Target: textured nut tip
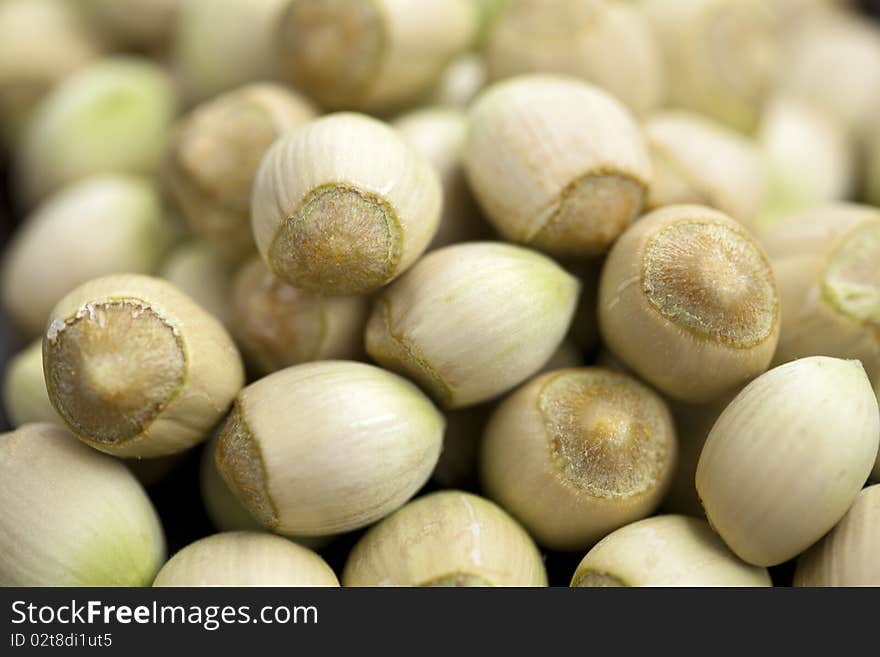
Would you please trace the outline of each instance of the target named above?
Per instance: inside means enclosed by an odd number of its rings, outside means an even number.
[[[49,327],[44,344],[44,368],[49,395],[57,411],[73,432],[91,442],[114,445],[126,442],[142,434],[184,386],[187,365],[185,351],[177,330],[148,305],[136,298],[84,305],[74,316],[62,322],[55,322]]]
[[[281,224],[269,248],[269,261],[274,273],[294,286],[326,294],[343,295],[366,293],[377,289],[391,280],[397,271],[403,248],[402,230],[395,211],[388,202],[375,194],[349,185],[329,184],[314,189],[301,203],[295,213]]]
[[[265,467],[258,442],[251,432],[242,414],[240,405],[236,403],[219,432],[215,455],[217,467],[222,477],[230,489],[260,524],[269,529],[275,529],[279,523],[278,515],[268,492]]]
[[[517,517],[541,544],[556,550],[582,550],[618,527],[650,515],[660,502],[676,466],[677,442],[671,417],[662,398],[627,375],[593,367],[554,371],[536,378],[498,406],[485,432],[480,461],[483,489]]]
[[[667,319],[701,337],[738,348],[746,348],[759,344],[769,337],[778,322],[778,302],[773,274],[766,257],[756,243],[741,230],[731,225],[712,221],[684,220],[667,226],[652,237],[645,250],[642,279],[643,291],[652,306]]]
[[[538,404],[554,463],[562,477],[573,486],[594,497],[605,498],[636,497],[664,483],[667,471],[675,453],[675,440],[662,429],[668,425],[668,418],[662,417],[663,407],[647,389],[633,384],[627,377],[601,370],[564,372],[551,377],[538,395]]]
[[[616,174],[590,174],[574,181],[562,191],[552,214],[528,243],[536,248],[561,255],[602,254],[636,218],[641,213],[647,188],[641,181]]]
[[[679,400],[694,403],[712,402],[745,384],[769,366],[780,337],[780,306],[776,279],[766,255],[755,239],[738,223],[726,215],[708,207],[692,205],[674,205],[652,212],[630,227],[615,244],[604,264],[599,287],[598,320],[603,338],[610,350],[628,367],[664,393]]]

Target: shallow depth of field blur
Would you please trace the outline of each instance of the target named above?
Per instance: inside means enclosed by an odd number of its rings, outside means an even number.
[[[621,26],[590,38],[570,36],[587,11],[564,6],[585,5],[585,0],[554,1],[560,8],[559,22],[535,27],[505,20],[505,8],[489,16],[421,86],[388,102],[365,103],[318,92],[309,99],[322,111],[363,111],[390,123],[420,108],[447,107],[463,116],[482,88],[498,80],[526,73],[560,73],[583,79],[615,95],[644,127],[668,111],[681,111],[708,120],[760,164],[758,181],[707,173],[702,202],[726,212],[757,233],[794,213],[843,201],[880,207],[880,0],[753,0],[765,19],[760,38],[747,26],[731,24],[697,38],[692,48],[663,41],[687,38],[655,16],[639,21],[639,35]],[[289,57],[320,57],[320,53],[291,52],[269,9],[255,10],[255,5],[284,5],[286,0],[163,0],[141,14],[137,7],[149,3],[126,0],[114,11],[100,8],[117,3],[70,0],[0,0],[0,243],[4,248],[42,204],[90,176],[119,172],[147,180],[159,190],[175,241],[162,248],[151,273],[158,275],[175,249],[194,241],[226,258],[241,242],[235,237],[209,242],[194,234],[180,202],[170,191],[166,153],[182,117],[220,95],[258,81],[277,81],[292,88]],[[65,82],[111,57],[149,64],[171,81],[175,96],[167,107],[153,107],[128,125],[137,134],[121,134],[110,125],[117,118],[111,105],[65,125],[59,113],[46,119],[46,144],[34,132],[33,121]],[[199,482],[200,445],[191,450],[164,477],[146,486],[165,528],[169,556],[197,539],[216,532],[203,507]],[[442,456],[439,470],[420,493],[451,488],[482,492],[475,462],[476,446],[458,446],[456,456]],[[36,336],[25,335],[6,306],[0,310],[0,370]],[[542,548],[551,586],[567,586],[585,551],[559,552]],[[564,362],[589,365],[614,361],[596,336],[568,340]],[[358,530],[336,538],[318,551],[339,575],[351,549],[365,531]],[[663,13],[662,0],[603,0],[592,4],[625,5],[628,12]],[[495,234],[464,187],[467,210],[481,226],[463,235],[485,240]],[[587,294],[595,294],[596,275],[604,254],[578,261]],[[46,5],[37,25],[7,20],[20,4]],[[72,240],[67,258],[90,258],[88,243],[101,240],[101,233]],[[662,503],[659,509],[683,512],[695,495],[673,488],[670,494],[684,497]],[[775,585],[791,585],[794,561],[769,568]],[[110,141],[86,144],[76,135],[56,134],[60,128]],[[12,429],[6,409],[0,408],[0,429]],[[17,299],[41,296],[39,290],[18,289]],[[249,363],[249,383],[267,370]],[[657,139],[677,144],[675,131],[664,137],[657,123]],[[682,447],[682,467],[697,460]],[[338,67],[338,75],[350,74],[350,63]],[[706,73],[706,62],[714,62],[718,70]],[[16,288],[19,281],[4,281],[3,288]],[[235,254],[234,267],[248,260]],[[497,3],[471,0],[483,8]],[[65,152],[42,152],[49,145]],[[104,130],[88,122],[108,122]],[[247,238],[243,247],[257,253]],[[52,259],[38,265],[51,270]]]

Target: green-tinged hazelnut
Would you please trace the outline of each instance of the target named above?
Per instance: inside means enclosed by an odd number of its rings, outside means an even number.
[[[817,354],[834,357],[860,360],[874,386],[880,384],[880,348],[877,341],[877,332],[880,327],[880,209],[852,204],[833,204],[796,213],[781,220],[762,236],[779,285],[781,306],[781,333],[774,360],[777,364]],[[880,458],[875,472],[880,476]]]
[[[37,339],[10,360],[6,369],[3,388],[3,401],[7,416],[12,426],[17,427],[25,424],[46,422],[62,424],[48,397],[43,373],[42,356],[42,340]]]
[[[639,521],[621,528],[607,536],[588,552],[579,565],[571,581],[571,587],[771,587],[772,583],[766,569],[745,563],[732,553],[705,521],[682,515],[662,515]]]
[[[443,187],[443,209],[438,230],[429,248],[433,249],[457,243],[489,238],[491,231],[481,215],[466,180],[463,167],[463,151],[468,128],[467,116],[463,111],[450,108],[426,108],[411,112],[397,119],[393,125],[408,143],[423,155],[435,166]]]
[[[540,587],[547,585],[547,577],[540,553],[526,532],[506,513],[490,501],[474,495],[457,491],[443,491],[426,496],[411,502],[370,530],[353,549],[344,568],[342,582],[345,587],[382,586],[459,587],[501,586]]]
[[[382,366],[409,375],[446,408],[461,408],[496,398],[536,373],[558,348],[570,326],[579,293],[579,282],[550,259],[526,248],[499,243],[477,242],[446,247],[428,254],[402,278],[382,292],[377,299],[366,329],[366,345],[369,355]]]
[[[171,66],[188,105],[195,104],[249,83],[276,79],[278,70],[275,53],[277,24],[286,0],[186,0],[181,2],[172,45]]]
[[[651,176],[650,160],[641,131],[625,107],[603,91],[573,78],[545,75],[525,75],[494,84],[480,95],[470,110],[471,124],[465,148],[465,168],[473,191],[488,219],[506,239],[560,255],[581,256],[604,252],[642,210]]]
[[[218,469],[215,456],[218,437],[216,436],[204,445],[200,462],[200,488],[203,505],[212,524],[221,532],[247,531],[265,531],[262,526],[241,503],[223,479]],[[323,536],[305,537],[285,536],[307,548],[315,550],[321,549],[333,540],[334,536]]]
[[[57,82],[98,57],[98,49],[71,3],[64,0],[4,0],[0,5],[0,145],[5,140],[14,142],[29,118],[33,109],[46,92]]]
[[[277,138],[314,118],[315,110],[308,101],[294,92],[277,85],[257,83],[229,92],[197,107],[180,124],[172,141],[163,173],[165,184],[190,229],[231,260],[239,260],[256,251],[250,219],[250,200],[253,183],[263,155]]]
[[[147,49],[159,48],[167,43],[175,27],[178,9],[184,4],[186,0],[80,0],[76,3],[80,5],[84,14],[103,41],[114,47],[126,49],[132,48]]]
[[[15,164],[21,193],[26,202],[33,203],[62,186],[96,174],[111,172],[150,175],[157,171],[166,147],[176,103],[170,80],[157,64],[133,57],[115,57],[101,60],[81,69],[53,88],[36,109],[23,135]]]
[[[880,548],[880,484],[866,487],[861,491],[846,514],[833,530],[799,559],[794,578],[794,585],[801,587],[880,586],[880,563],[877,558]]]
[[[165,259],[158,272],[158,276],[168,281],[190,297],[228,328],[232,325],[231,293],[235,270],[211,245],[198,241],[190,241],[179,246]]]
[[[11,433],[0,435],[0,550],[4,556],[0,563],[0,586],[148,586],[165,558],[164,534],[156,512],[140,484],[121,462],[82,445],[59,426],[50,424],[28,424]]]
[[[117,273],[153,273],[173,239],[173,229],[163,214],[161,200],[156,187],[144,179],[121,175],[101,175],[75,183],[54,194],[34,210],[15,235],[4,256],[2,268],[2,291],[3,304],[22,333],[32,338],[44,331],[50,311],[62,297],[78,285],[97,277]]]
[[[317,360],[356,360],[364,355],[363,334],[369,310],[369,300],[365,297],[323,297],[313,292],[295,288],[281,281],[267,270],[261,259],[257,258],[242,267],[236,277],[232,294],[233,316],[233,332],[247,360],[259,374],[267,374],[289,366]]]
[[[780,89],[788,96],[800,99],[823,110],[838,120],[854,135],[870,135],[876,132],[877,114],[880,107],[880,28],[871,21],[852,12],[834,11],[820,11],[808,16],[798,23],[786,43],[779,84]]]
[[[49,396],[56,410],[75,435],[91,446],[116,456],[149,458],[180,452],[203,440],[221,418],[244,383],[243,364],[230,336],[215,318],[165,280],[136,275],[115,275],[89,281],[71,292],[53,310],[43,342],[43,362]]]
[[[312,536],[335,534],[366,526],[401,507],[428,479],[440,453],[444,423],[443,417],[419,389],[398,376],[367,364],[341,361],[324,361],[295,366],[265,377],[242,390],[219,435],[216,456],[221,475],[242,503],[263,526],[279,533]]]
[[[767,174],[760,150],[755,143],[723,125],[699,115],[686,112],[663,111],[649,118],[645,124],[645,131],[652,158],[654,175],[647,205],[651,209],[669,205],[690,203],[704,205],[718,209],[746,225],[750,225],[764,205],[767,189]]]
[[[620,0],[511,0],[495,22],[488,34],[485,53],[490,79],[496,80],[527,73],[553,73],[571,75],[601,87],[617,98],[637,114],[642,114],[661,105],[666,96],[665,72],[658,42],[646,17],[636,3]]]
[[[748,382],[769,367],[779,336],[779,299],[773,272],[763,249],[744,227],[724,214],[704,206],[684,205],[665,207],[644,217],[626,232],[615,245],[605,263],[600,282],[598,311],[600,332],[610,350],[643,379],[671,397],[693,403],[710,402]]]
[[[774,17],[768,3],[763,0],[639,0],[658,40],[666,69],[670,105],[699,112],[744,132],[752,131],[757,123],[761,107],[768,92],[773,86],[778,68],[779,46]]]
[[[283,78],[328,108],[379,111],[393,109],[411,102],[430,89],[450,60],[470,47],[476,38],[479,27],[479,11],[472,0],[287,0],[278,28],[278,56]]]
[[[758,138],[769,172],[769,193],[765,208],[755,229],[759,231],[786,214],[803,209],[848,198],[855,187],[856,175],[856,161],[854,144],[848,137],[845,127],[819,108],[800,100],[781,97],[768,104],[762,114]]]
[[[541,544],[556,550],[579,550],[587,548],[613,530],[651,514],[659,504],[674,472],[677,451],[675,431],[666,403],[655,393],[629,376],[598,368],[578,368],[554,371],[535,378],[502,402],[494,413],[486,429],[480,460],[481,480],[488,495],[518,519]]]
[[[274,274],[295,287],[329,295],[366,294],[385,285],[411,266],[427,247],[436,232],[442,208],[442,187],[433,165],[388,125],[364,115],[341,113],[322,117],[279,139],[265,155],[256,178],[252,200],[252,221],[258,249]]]
[[[153,587],[266,587],[275,586],[304,587],[339,587],[339,582],[332,569],[318,554],[287,539],[266,533],[252,532],[226,532],[203,538],[189,545],[173,556],[160,570],[153,583]]]
[[[876,398],[862,366],[858,362],[825,357],[809,357],[780,366],[754,379],[725,409],[709,434],[698,464],[695,484],[710,523],[735,553],[749,563],[766,566],[779,564],[800,554],[815,543],[844,516],[867,479],[876,459],[880,437],[880,417]]]
[[[468,53],[457,57],[448,64],[437,82],[430,96],[430,104],[446,107],[463,109],[469,106],[473,100],[486,84],[487,80],[487,73],[484,59],[480,54]]]

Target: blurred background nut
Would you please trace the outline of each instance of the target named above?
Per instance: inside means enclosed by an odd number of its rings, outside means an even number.
[[[465,177],[463,162],[464,148],[469,123],[465,112],[457,109],[436,107],[417,110],[398,117],[392,124],[409,143],[432,163],[439,174],[443,189],[443,208],[438,230],[428,248],[433,249],[461,242],[474,241],[491,237],[491,231],[481,214]]]
[[[700,204],[715,208],[746,225],[751,225],[764,205],[767,188],[767,177],[763,159],[755,143],[720,124],[693,113],[665,111],[654,114],[646,120],[644,127],[652,158],[653,180],[647,202],[648,209],[677,204]]]
[[[190,297],[229,329],[232,324],[231,293],[234,269],[211,245],[197,240],[190,240],[179,244],[163,261],[157,273],[158,277],[166,280]]]
[[[481,18],[478,3],[473,0],[422,0],[415,2],[404,0],[286,0],[280,21],[278,35],[278,54],[282,77],[330,110],[386,111],[398,108],[415,100],[436,82],[448,62],[471,46],[477,38]]]
[[[166,45],[173,31],[179,8],[186,4],[186,0],[79,0],[76,4],[81,5],[81,10],[102,41],[110,46],[123,49],[130,48],[149,51]]]
[[[651,26],[636,3],[620,0],[509,0],[506,7],[492,25],[488,35],[485,53],[490,79],[496,80],[528,73],[557,73],[579,78],[599,86],[617,98],[636,114],[642,114],[663,105],[666,94],[666,73],[658,43]]]
[[[276,55],[276,31],[280,14],[287,0],[182,0],[179,7],[169,55],[169,67],[175,79],[184,105],[190,107],[246,84],[279,79],[279,72]]]
[[[153,175],[158,171],[170,133],[171,124],[176,111],[176,99],[169,76],[159,65],[145,58],[119,56],[100,60],[82,68],[53,87],[36,108],[24,131],[17,152],[15,171],[18,183],[17,194],[25,205],[31,205],[65,185],[96,174],[111,172],[145,175]]]
[[[355,360],[364,355],[363,334],[369,309],[369,300],[364,297],[324,297],[309,291],[295,288],[279,280],[268,271],[261,259],[255,258],[241,268],[236,276],[232,291],[233,333],[241,346],[246,358],[256,372],[262,375],[308,361],[342,359]]]
[[[30,114],[43,96],[57,83],[75,71],[99,57],[101,48],[92,39],[84,22],[71,2],[64,0],[4,0],[0,5],[0,146],[14,143],[20,134]]]
[[[173,240],[172,226],[165,218],[157,188],[149,179],[120,175],[100,175],[72,184],[49,197],[28,216],[4,254],[2,266],[2,297],[4,306],[24,336],[33,337],[44,332],[51,310],[60,299],[77,286],[99,276],[121,273],[153,274]]]
[[[250,218],[251,189],[261,161],[265,153],[277,138],[314,118],[316,114],[310,103],[296,93],[279,86],[267,84],[253,84],[224,94],[198,106],[182,120],[171,143],[162,176],[164,183],[192,232],[209,243],[231,261],[239,261],[256,252]]]
[[[647,16],[659,43],[667,74],[669,106],[702,113],[742,132],[751,132],[757,124],[761,107],[777,76],[780,46],[776,23],[768,2],[761,0],[640,0],[639,4]]]
[[[30,423],[47,423],[64,424],[49,400],[43,372],[42,355],[42,339],[37,339],[11,359],[6,369],[3,387],[3,398],[6,414],[13,428]]]

